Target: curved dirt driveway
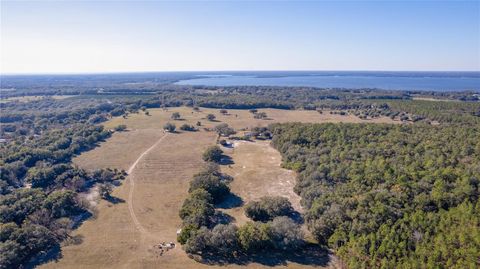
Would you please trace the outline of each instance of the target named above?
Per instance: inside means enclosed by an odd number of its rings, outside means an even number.
[[[133,208],[133,199],[135,184],[134,180],[135,176],[134,176],[133,172],[139,162],[151,151],[162,142],[164,138],[168,136],[167,132],[165,135],[164,135],[157,140],[152,146],[147,149],[141,154],[139,156],[135,161],[129,168],[127,171],[128,177],[129,183],[130,181],[130,186],[127,203],[128,203],[128,207],[131,218],[134,223],[136,228],[141,232],[142,236],[142,240],[143,240],[145,235],[152,235],[148,233],[148,232],[142,225],[138,219]]]
[[[168,111],[149,109],[151,116],[136,114],[126,119],[116,118],[108,123],[114,126],[125,123],[132,131],[116,133],[99,147],[76,158],[75,163],[85,169],[112,168],[123,169],[129,172],[126,183],[114,189],[113,194],[120,201],[114,204],[101,200],[98,206],[99,214],[87,220],[71,234],[79,237],[79,244],[62,246],[62,257],[55,261],[44,264],[40,268],[94,269],[99,268],[130,268],[135,269],[146,268],[177,269],[192,268],[197,269],[238,268],[261,269],[278,267],[295,269],[318,268],[308,262],[296,261],[274,264],[255,262],[247,264],[232,264],[224,266],[200,264],[189,258],[179,246],[160,257],[151,251],[152,246],[161,242],[176,242],[176,232],[182,223],[177,213],[188,194],[189,183],[193,175],[199,171],[204,164],[201,157],[206,147],[212,144],[216,137],[214,132],[205,132],[203,128],[212,128],[219,123],[206,121],[204,117],[208,113],[214,113],[221,122],[225,122],[236,128],[255,125],[265,125],[273,121],[264,121],[252,122],[251,112],[240,110],[228,110],[233,115],[227,116],[221,115],[218,110],[204,109],[200,112],[191,112],[191,108],[175,108]],[[279,171],[280,155],[265,145],[252,145],[235,152],[267,159],[261,160],[264,171]],[[184,119],[183,123],[194,125],[197,121],[201,121],[203,129],[197,132],[181,132],[165,136],[160,126],[170,121],[171,113],[179,111]],[[264,173],[263,181],[272,183],[257,187],[270,192],[290,191],[293,177],[288,170],[278,174]],[[255,166],[246,159],[233,156],[235,162],[232,166],[235,170],[245,172],[232,182],[232,186],[241,182],[241,178],[248,179],[249,174],[258,179],[255,171],[249,171]],[[278,117],[278,121],[289,120],[293,112],[268,110],[269,116]],[[246,200],[252,199],[248,193],[239,193]],[[320,117],[318,113],[310,113],[312,118]],[[331,265],[325,265],[329,268],[335,267],[335,262]],[[302,117],[307,113],[300,113]],[[257,191],[253,190],[250,195]]]

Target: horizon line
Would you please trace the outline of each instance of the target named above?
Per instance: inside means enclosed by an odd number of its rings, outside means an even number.
[[[480,73],[480,69],[478,70],[307,70],[309,69],[301,70],[290,70],[286,69],[270,70],[247,70],[241,69],[243,70],[181,70],[169,71],[165,70],[161,71],[109,71],[87,72],[37,72],[10,72],[4,73],[0,72],[0,76],[28,76],[51,75],[105,75],[112,74],[110,75],[121,74],[131,74],[154,73],[199,73],[214,72],[218,73],[233,72],[419,72],[429,72],[433,73],[448,72],[455,73],[453,72],[461,73]]]

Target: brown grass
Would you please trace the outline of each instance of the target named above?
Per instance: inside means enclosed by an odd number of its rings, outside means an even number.
[[[130,128],[135,129],[139,129],[159,128],[158,123],[170,121],[178,126],[184,123],[195,124],[198,120],[206,127],[212,127],[222,122],[226,122],[231,126],[237,129],[249,127],[266,126],[269,124],[279,122],[304,122],[309,123],[332,122],[345,122],[358,123],[362,122],[383,123],[401,123],[398,121],[394,121],[387,117],[383,117],[375,119],[363,120],[353,115],[340,115],[330,114],[329,111],[325,111],[321,114],[315,111],[301,110],[262,109],[257,110],[260,112],[266,112],[269,119],[263,120],[253,118],[253,114],[246,110],[228,110],[229,114],[223,115],[216,109],[201,108],[199,112],[195,112],[191,108],[185,107],[170,108],[166,111],[159,109],[149,109],[150,116],[145,116],[143,112],[131,115],[126,119],[119,117],[114,118],[104,125],[108,128],[112,128],[120,124],[125,124]],[[173,112],[179,112],[184,120],[178,121],[174,121],[169,118]],[[205,119],[207,114],[214,114],[217,121],[211,122]]]
[[[223,167],[223,171],[235,178],[230,185],[232,192],[243,199],[244,205],[251,201],[257,200],[264,196],[280,196],[287,197],[296,211],[301,212],[303,211],[300,205],[300,198],[293,190],[295,184],[296,176],[294,172],[281,167],[281,157],[280,153],[270,146],[269,141],[255,141],[253,142],[239,141],[234,143],[233,148],[222,148],[226,154],[231,157],[234,163],[232,165]],[[224,211],[235,218],[237,223],[242,224],[249,220],[244,213],[244,206],[228,209]]]
[[[189,180],[202,166],[201,154],[206,147],[213,144],[216,138],[215,133],[202,130],[195,132],[181,132],[167,136],[143,158],[139,162],[132,174],[123,185],[114,190],[113,195],[123,201],[116,204],[101,201],[98,206],[98,217],[86,220],[73,234],[84,240],[80,244],[61,247],[63,258],[40,266],[46,268],[203,268],[220,267],[198,263],[188,257],[179,246],[160,257],[151,247],[161,242],[176,241],[176,232],[181,223],[178,213],[180,207],[187,194]],[[148,110],[152,116],[147,116],[143,113],[133,114],[126,119],[119,117],[111,120],[104,125],[109,129],[119,124],[127,124],[129,131],[116,133],[99,147],[78,157],[74,161],[77,165],[89,169],[108,167],[127,170],[137,158],[163,136],[162,126],[169,121],[179,126],[184,123],[193,124],[200,120],[203,126],[210,128],[222,122],[226,122],[237,129],[241,128],[267,125],[273,122],[297,121],[306,122],[362,122],[358,117],[323,114],[312,111],[290,111],[271,109],[263,109],[272,120],[256,120],[247,110],[229,110],[230,115],[220,115],[219,110],[202,108],[200,112],[193,112],[191,108],[182,107],[167,110],[155,109]],[[296,175],[280,167],[281,155],[270,147],[267,141],[258,142],[240,142],[233,148],[225,151],[235,162],[231,167],[225,166],[221,169],[235,177],[231,185],[232,190],[246,202],[267,195],[280,195],[289,197],[296,208],[300,210],[298,197],[292,191]],[[257,261],[242,265],[234,264],[222,267],[235,268],[241,267],[254,268],[266,268],[275,265],[291,268],[305,268],[314,267],[308,261],[292,260],[277,264],[264,263]],[[146,232],[142,233],[136,228],[129,212],[128,199],[131,186],[129,182],[133,177],[135,184],[131,204],[137,218]],[[225,210],[240,223],[246,221],[242,208]],[[185,120],[177,121],[170,120],[170,114],[175,111],[179,112]],[[215,114],[219,122],[209,122],[204,117],[209,113]],[[392,122],[386,119],[377,119],[369,122]],[[334,257],[330,257],[335,260],[327,267],[338,267]],[[323,253],[320,259],[327,259]]]

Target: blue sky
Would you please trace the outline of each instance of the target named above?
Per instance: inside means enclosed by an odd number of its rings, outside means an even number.
[[[106,1],[72,2],[48,1],[23,2],[1,1],[1,73],[66,73],[144,71],[229,70],[474,70],[480,71],[480,1],[398,1],[274,2],[154,2],[122,2]]]

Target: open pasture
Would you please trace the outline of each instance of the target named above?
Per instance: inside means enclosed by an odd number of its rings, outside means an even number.
[[[217,109],[200,108],[198,112],[191,108],[181,107],[164,109],[148,109],[150,116],[144,113],[130,114],[127,118],[117,117],[105,123],[106,128],[113,128],[121,123],[127,125],[128,131],[115,133],[112,137],[95,149],[75,158],[75,164],[88,169],[110,167],[132,171],[125,182],[114,190],[113,196],[117,198],[115,203],[100,200],[97,217],[86,220],[73,234],[81,243],[63,246],[60,258],[41,266],[46,268],[213,268],[221,265],[205,265],[191,260],[176,242],[176,232],[181,223],[178,212],[187,194],[189,181],[195,173],[199,171],[203,164],[201,156],[205,148],[215,143],[217,136],[214,132],[203,130],[221,123],[227,123],[236,129],[264,126],[274,122],[298,121],[303,122],[389,122],[386,118],[365,121],[351,115],[344,116],[331,114],[327,112],[321,114],[315,111],[290,111],[274,109],[260,109],[259,112],[267,112],[267,120],[254,119],[253,114],[246,110],[228,110],[228,114],[224,115]],[[296,210],[301,211],[299,197],[292,191],[296,174],[280,167],[281,157],[265,140],[253,142],[237,142],[233,148],[228,149],[224,148],[226,154],[232,158],[234,164],[222,166],[222,170],[235,177],[230,187],[245,203],[265,195],[280,195],[289,197]],[[319,257],[300,259],[287,259],[279,260],[275,258],[257,259],[249,263],[232,264],[225,267],[267,268],[274,266],[293,268],[325,267],[334,268],[339,267],[335,257],[331,256],[329,261],[328,253],[321,253]],[[171,134],[164,133],[163,125],[168,122],[176,123],[177,129],[183,124],[195,125],[199,120],[202,124],[196,132],[181,131]],[[247,222],[242,207],[222,209],[233,217],[237,223]],[[161,251],[153,246],[163,243],[175,242],[176,247],[167,251]],[[174,120],[170,118],[173,112],[179,112],[182,120]],[[215,114],[216,120],[211,122],[206,119],[207,114]]]

